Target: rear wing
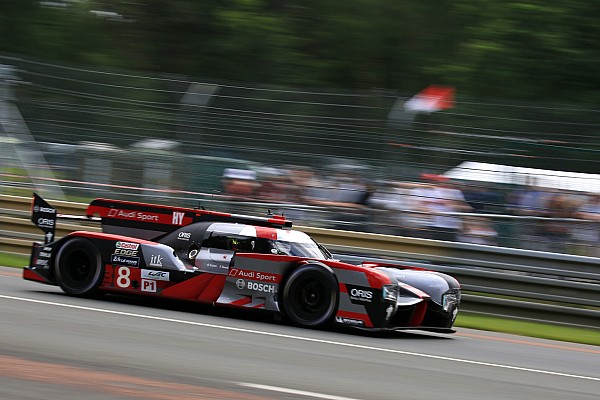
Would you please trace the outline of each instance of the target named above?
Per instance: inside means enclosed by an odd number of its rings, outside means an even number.
[[[86,214],[89,219],[96,216],[101,218],[103,232],[131,236],[149,240],[196,222],[224,222],[241,223],[286,229],[291,228],[292,222],[287,220],[282,216],[273,215],[268,218],[233,214],[204,210],[159,205],[106,199],[94,199],[88,207]]]
[[[242,215],[203,210],[107,199],[94,199],[87,208],[85,217],[57,214],[56,209],[34,192],[32,204],[32,222],[46,233],[46,243],[52,242],[57,218],[75,220],[96,221],[101,222],[103,232],[150,240],[195,222],[219,222],[242,223],[252,225],[288,229],[292,228],[292,222],[279,215],[271,215],[264,217]]]
[[[79,216],[73,215],[59,214],[55,207],[46,202],[43,198],[36,193],[33,193],[30,213],[31,215],[31,221],[44,232],[45,241],[44,245],[53,241],[55,236],[56,224],[57,219],[85,221],[93,221],[100,222],[101,218]]]

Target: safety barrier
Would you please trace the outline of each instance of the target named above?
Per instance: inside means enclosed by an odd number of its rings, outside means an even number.
[[[341,260],[356,263],[366,259],[374,261],[393,262],[401,259],[406,264],[448,273],[460,281],[464,291],[463,308],[465,312],[480,313],[596,328],[600,330],[600,258],[596,258],[460,243],[455,243],[413,238],[301,226],[296,228],[310,234],[314,239],[328,247]],[[29,220],[30,199],[22,197],[0,195],[0,251],[28,254],[33,240],[42,240],[42,234]],[[100,227],[95,223],[70,221],[66,223],[59,222],[56,233],[58,238],[69,232],[82,229],[99,231]],[[87,204],[52,201],[60,214],[83,215]]]

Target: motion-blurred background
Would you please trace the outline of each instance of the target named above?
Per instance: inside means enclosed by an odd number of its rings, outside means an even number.
[[[595,256],[600,256],[600,109],[600,29],[597,3],[588,1],[435,1],[349,0],[343,2],[282,0],[56,1],[4,0],[0,4],[0,195],[29,196],[34,190],[51,199],[78,201],[107,197],[243,212],[283,212],[298,224]]]

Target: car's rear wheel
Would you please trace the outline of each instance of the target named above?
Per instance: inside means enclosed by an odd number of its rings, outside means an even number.
[[[296,325],[308,327],[315,327],[322,326],[331,321],[337,309],[338,301],[338,286],[337,281],[332,271],[324,265],[314,264],[306,264],[294,270],[288,277],[285,282],[281,298],[283,315]]]
[[[103,278],[103,268],[99,251],[93,245],[90,241],[84,238],[75,237],[69,240],[59,249],[55,262],[55,276],[57,282],[64,292],[71,295],[84,296],[89,296],[95,293]]]

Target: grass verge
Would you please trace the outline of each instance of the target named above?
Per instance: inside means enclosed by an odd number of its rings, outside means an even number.
[[[29,257],[24,255],[19,255],[10,253],[0,252],[0,266],[16,267],[21,268],[29,264]]]
[[[577,343],[587,344],[600,346],[600,330],[541,323],[489,316],[477,314],[470,314],[467,312],[463,312],[458,315],[455,326],[480,330],[506,333],[524,336]]]
[[[589,329],[548,324],[495,317],[476,314],[470,314],[467,312],[461,312],[457,318],[455,326],[459,327],[505,333],[554,340],[586,344],[595,345],[600,346],[600,330]],[[0,265],[5,266],[20,268],[28,264],[29,258],[30,257],[0,252]]]

